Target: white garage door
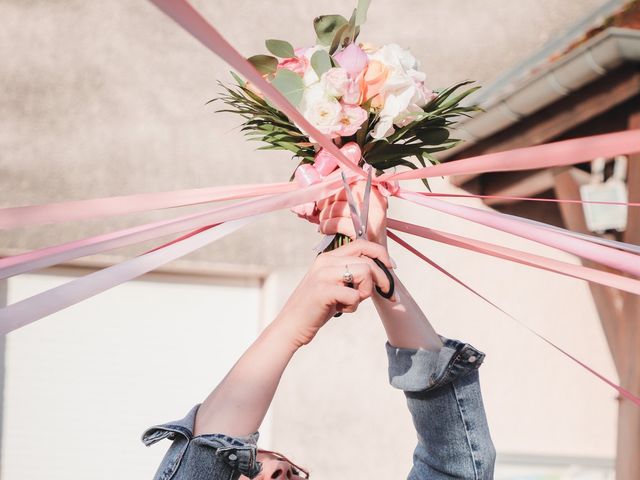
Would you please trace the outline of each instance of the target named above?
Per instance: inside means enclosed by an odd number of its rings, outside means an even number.
[[[6,378],[3,407],[2,458],[1,480],[143,479],[152,477],[166,447],[163,443],[147,449],[138,439],[147,426],[182,417],[194,404],[200,402],[225,374],[258,332],[260,309],[260,284],[256,281],[225,285],[182,275],[154,274],[126,284],[8,335],[6,355]],[[24,275],[8,281],[8,304],[73,279],[76,272],[68,270],[44,274]]]

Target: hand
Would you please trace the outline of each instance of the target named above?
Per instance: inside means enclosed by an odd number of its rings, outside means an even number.
[[[346,192],[343,188],[337,194],[317,202],[317,208],[319,212],[319,228],[322,233],[329,235],[340,233],[355,239],[356,235],[351,218]],[[387,243],[386,228],[386,213],[388,205],[386,197],[381,194],[375,184],[371,189],[370,196],[369,213],[367,233],[368,240],[386,247]],[[366,184],[366,180],[359,180],[351,185],[351,190],[360,210],[362,203]]]
[[[304,278],[292,294],[274,322],[277,327],[288,336],[296,348],[309,343],[324,324],[337,312],[355,312],[361,302],[371,296],[375,285],[387,292],[390,287],[389,282],[382,269],[377,266],[371,258],[376,258],[383,262],[387,268],[392,269],[392,263],[385,248],[378,244],[362,240],[358,240],[335,250],[318,255]],[[346,286],[343,282],[343,275],[347,269],[354,276],[353,288]]]

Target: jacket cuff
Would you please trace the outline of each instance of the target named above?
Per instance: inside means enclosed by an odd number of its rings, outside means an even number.
[[[438,351],[434,351],[422,349],[413,349],[392,347],[387,341],[386,347],[389,363],[389,382],[394,387],[409,392],[429,391],[451,382],[457,378],[464,376],[479,368],[484,359],[485,354],[466,343],[441,337],[444,346]]]
[[[220,457],[230,466],[243,475],[252,478],[258,475],[261,469],[261,465],[256,458],[259,432],[243,437],[232,437],[222,434],[206,434],[193,437],[193,433],[197,411],[200,405],[198,404],[192,408],[188,414],[183,419],[151,427],[142,434],[142,441],[147,447],[164,439],[174,440],[179,437],[189,442],[212,448],[216,456]]]

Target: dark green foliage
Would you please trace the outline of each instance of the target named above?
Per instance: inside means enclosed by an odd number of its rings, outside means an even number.
[[[378,171],[384,171],[402,166],[415,169],[439,162],[432,154],[452,148],[460,143],[459,139],[451,138],[450,134],[460,117],[468,117],[470,113],[480,110],[475,106],[461,106],[460,102],[480,87],[464,88],[473,82],[461,82],[439,92],[435,98],[423,107],[424,111],[416,115],[415,120],[402,128],[397,128],[395,132],[385,139],[374,142],[369,133],[377,121],[377,116],[373,113],[353,137],[343,138],[343,142],[355,141],[362,147],[364,160]],[[316,152],[308,137],[283,114],[249,89],[240,78],[234,75],[238,86],[227,86],[220,83],[224,90],[223,94],[217,99],[225,104],[226,108],[218,111],[236,113],[244,118],[241,129],[249,139],[265,142],[259,149],[268,150],[288,150],[301,163],[313,163]],[[423,183],[429,188],[426,178]]]

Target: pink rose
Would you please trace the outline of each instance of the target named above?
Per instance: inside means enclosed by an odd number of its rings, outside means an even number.
[[[321,81],[325,88],[325,92],[329,95],[336,98],[342,97],[346,93],[349,82],[349,79],[345,70],[340,68],[331,68],[322,75]]]
[[[342,98],[342,102],[346,104],[357,105],[361,102],[362,98],[362,93],[360,87],[360,82],[356,79],[348,81],[350,82],[347,85],[346,90]]]
[[[350,76],[354,78],[362,72],[368,63],[368,56],[358,45],[351,43],[344,49],[334,55],[334,59],[337,61],[341,68],[345,69]]]
[[[344,104],[342,107],[342,116],[340,120],[340,128],[337,133],[344,137],[354,135],[368,117],[367,111],[360,107],[355,105]]]
[[[278,68],[281,68],[289,70],[301,76],[303,76],[310,64],[308,59],[303,55],[307,49],[305,48],[300,48],[295,50],[296,56],[291,58],[281,59],[278,64]]]

